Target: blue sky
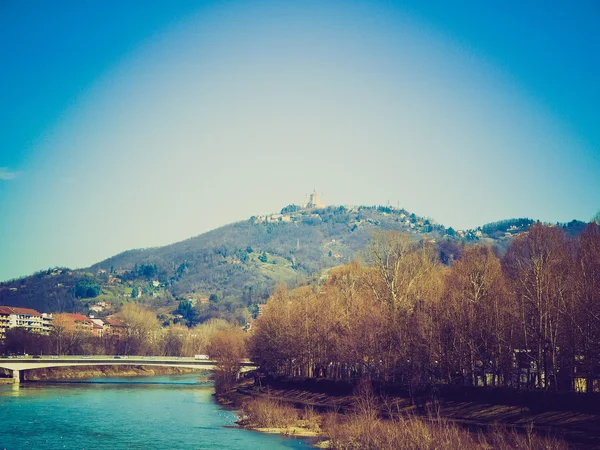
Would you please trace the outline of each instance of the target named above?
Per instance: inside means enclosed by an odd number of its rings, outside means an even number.
[[[314,186],[330,204],[395,204],[454,228],[468,228],[504,218],[525,216],[548,221],[589,220],[600,208],[600,26],[600,5],[595,1],[457,2],[314,1],[96,2],[8,1],[0,2],[0,209],[0,281],[57,265],[84,267],[126,249],[168,244],[256,214],[275,212],[289,203],[299,203]]]

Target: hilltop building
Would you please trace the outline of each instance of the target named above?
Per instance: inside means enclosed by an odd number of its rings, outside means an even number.
[[[306,201],[302,204],[302,208],[305,209],[318,209],[325,208],[325,204],[321,197],[314,189],[313,191],[308,197],[307,201]]]

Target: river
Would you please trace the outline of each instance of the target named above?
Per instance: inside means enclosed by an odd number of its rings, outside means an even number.
[[[237,449],[283,450],[311,448],[306,442],[237,428],[234,422],[235,414],[220,407],[213,398],[213,384],[198,374],[152,377],[100,378],[76,382],[27,382],[20,385],[0,385],[0,449]]]

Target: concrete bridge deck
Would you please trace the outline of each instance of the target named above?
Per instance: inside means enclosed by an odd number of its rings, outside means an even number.
[[[26,370],[42,368],[108,365],[147,366],[180,367],[201,370],[215,370],[215,361],[203,359],[199,360],[191,357],[137,356],[97,356],[56,356],[0,358],[0,368],[11,370],[13,375],[13,382],[18,383],[22,380],[22,372]],[[242,371],[252,370],[255,366],[254,363],[248,360],[241,361]]]

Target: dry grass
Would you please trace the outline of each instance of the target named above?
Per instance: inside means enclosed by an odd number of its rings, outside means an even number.
[[[269,398],[253,398],[242,405],[242,410],[243,416],[241,422],[245,426],[256,429],[264,430],[268,429],[272,432],[279,432],[284,434],[307,435],[318,435],[321,430],[321,416],[312,409],[314,408],[308,407],[301,411],[293,407]]]
[[[242,404],[243,422],[253,427],[262,428],[282,428],[295,425],[299,421],[299,416],[298,412],[295,408],[267,398],[254,398]]]
[[[477,450],[491,449],[506,450],[565,450],[569,447],[561,441],[541,437],[529,432],[522,434],[514,432],[498,427],[485,434],[478,434],[464,430],[440,418],[425,420],[412,416],[390,420],[358,414],[353,415],[342,421],[339,416],[332,414],[326,417],[324,426],[325,434],[329,437],[331,449],[340,450],[357,450],[361,449],[380,450],[412,449],[419,450],[446,449]]]
[[[320,433],[321,429],[322,419],[321,415],[315,411],[313,407],[305,407],[304,411],[302,412],[300,424],[302,427],[307,429],[316,433]]]
[[[568,449],[568,445],[563,441],[548,437],[539,436],[533,432],[533,427],[529,427],[524,433],[518,433],[515,431],[510,431],[499,425],[489,430],[486,434],[480,435],[481,448],[485,448],[505,450],[521,449],[530,450],[564,450]]]
[[[511,431],[499,425],[491,428],[485,433],[470,432],[453,424],[437,415],[424,418],[411,415],[401,415],[394,411],[394,403],[389,399],[376,397],[368,383],[362,383],[357,389],[354,402],[354,414],[344,417],[337,414],[329,414],[324,421],[324,433],[329,437],[329,448],[337,450],[388,450],[407,449],[422,450],[445,449],[476,450],[492,449],[503,450],[565,450],[569,447],[561,441],[536,435],[531,428],[522,433]],[[381,419],[381,411],[387,412],[389,419]]]
[[[322,415],[310,407],[300,410],[270,397],[255,397],[244,403],[241,408],[243,415],[241,422],[246,426],[264,431],[288,434],[320,435],[328,440],[328,448],[336,450],[390,450],[409,449],[420,450],[449,449],[472,450],[567,450],[568,446],[562,441],[537,435],[531,428],[521,433],[509,430],[500,425],[489,428],[486,433],[478,433],[466,430],[438,416],[422,417],[399,414],[393,402],[375,396],[369,386],[360,386],[355,397],[353,414],[345,415],[334,413]],[[387,412],[389,419],[381,418],[381,411]]]

